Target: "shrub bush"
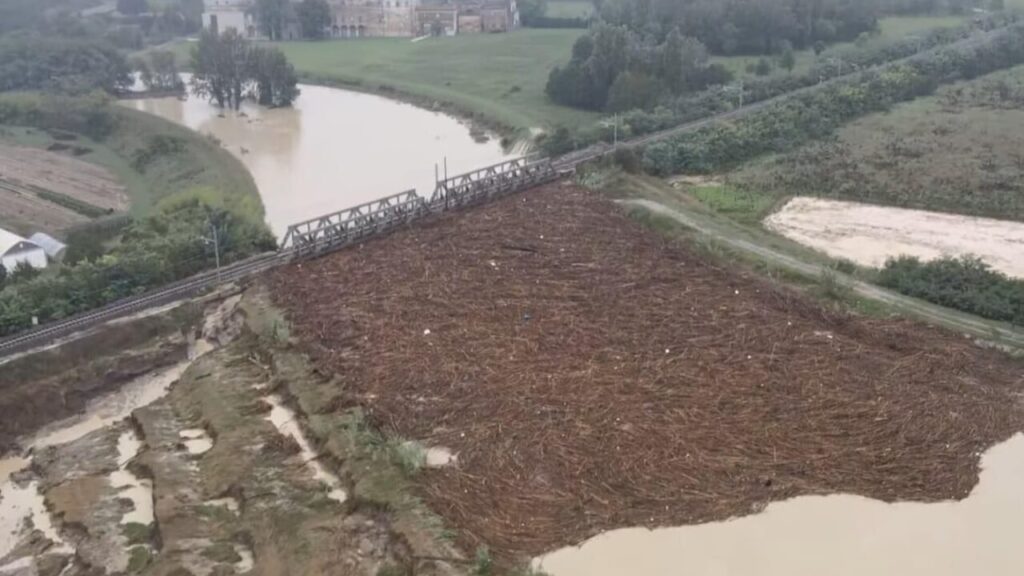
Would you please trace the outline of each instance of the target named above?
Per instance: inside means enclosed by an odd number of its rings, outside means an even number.
[[[887,261],[878,278],[879,284],[907,295],[990,319],[1024,325],[1024,281],[1010,278],[1004,274],[993,270],[977,257],[943,258],[925,263],[914,257],[903,256]]]

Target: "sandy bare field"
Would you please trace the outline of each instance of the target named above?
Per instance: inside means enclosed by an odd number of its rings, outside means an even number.
[[[832,200],[803,197],[796,197],[765,220],[765,227],[795,241],[822,251],[833,257],[844,258],[864,266],[881,267],[887,258],[903,255],[911,255],[927,260],[945,256],[972,254],[980,257],[995,269],[1015,277],[1024,277],[1024,223]]]

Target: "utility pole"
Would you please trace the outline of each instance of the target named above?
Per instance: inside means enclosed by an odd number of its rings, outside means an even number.
[[[742,109],[743,107],[744,89],[744,84],[741,78],[738,85],[739,87],[739,104],[738,108]]]
[[[613,148],[617,149],[618,139],[618,113],[615,113],[613,117],[613,123],[614,121],[613,130]]]
[[[212,242],[215,250],[215,257],[217,280],[219,285],[221,282],[221,269],[219,243],[219,236],[216,225],[210,219],[209,223],[212,235],[212,240],[208,238],[202,239],[209,244]]]

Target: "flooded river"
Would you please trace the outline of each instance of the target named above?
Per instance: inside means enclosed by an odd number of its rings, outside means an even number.
[[[606,532],[578,546],[559,550],[534,561],[549,576],[618,576],[638,573],[645,576],[710,575],[748,576],[905,576],[909,575],[952,576],[975,574],[990,576],[1021,575],[1024,555],[1024,435],[1019,434],[983,454],[980,481],[967,499],[957,502],[890,504],[853,495],[806,496],[771,504],[762,513],[722,522],[660,529],[631,528]]]
[[[154,114],[217,138],[246,165],[257,183],[266,211],[268,224],[279,238],[290,224],[414,188],[423,196],[429,196],[435,183],[435,165],[447,158],[450,176],[496,163],[510,156],[492,134],[486,141],[477,141],[466,124],[450,116],[377,96],[330,88],[305,85],[293,108],[268,110],[248,103],[239,113],[221,111],[204,100],[190,95],[186,102],[172,97],[124,101],[124,105]]]

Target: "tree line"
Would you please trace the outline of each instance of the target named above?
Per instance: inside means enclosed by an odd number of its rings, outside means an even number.
[[[546,89],[547,94],[555,101],[564,105],[593,110],[623,111],[638,108],[648,108],[661,101],[668,95],[677,95],[728,82],[732,75],[721,66],[709,64],[709,55],[705,46],[695,38],[683,36],[678,28],[674,29],[659,43],[654,43],[651,36],[642,36],[625,26],[599,23],[575,42],[569,63],[563,67],[556,67],[550,74]]]
[[[1024,24],[1017,23],[993,32],[986,38],[970,44],[944,47],[919,54],[909,60],[894,63],[826,84],[817,89],[802,93],[752,112],[736,120],[721,122],[650,145],[643,152],[644,169],[654,174],[701,173],[721,170],[765,153],[789,149],[832,133],[835,129],[851,119],[890,108],[893,104],[933,93],[939,85],[962,79],[971,79],[987,73],[1024,63]]]
[[[67,93],[83,93],[95,90],[101,90],[114,94],[127,90],[132,84],[131,69],[125,57],[109,43],[100,39],[58,37],[21,34],[0,39],[0,91],[33,90]]]
[[[202,34],[198,43],[193,49],[191,57],[192,76],[190,86],[194,94],[207,98],[219,106],[237,110],[244,99],[252,99],[262,105],[275,107],[290,106],[299,93],[296,72],[279,49],[254,45],[243,37],[236,30],[232,29],[218,35],[209,31]]]
[[[147,45],[159,44],[177,37],[197,32],[202,26],[203,0],[118,0],[115,11],[105,11],[87,15],[82,12],[99,4],[93,0],[4,0],[0,5],[0,35],[19,31],[38,35],[64,38],[101,39],[123,50],[138,50]]]
[[[923,263],[916,257],[903,256],[887,261],[878,276],[878,284],[907,295],[986,318],[1024,326],[1024,281],[1010,278],[1004,274],[994,270],[978,258],[967,256],[956,258],[946,257]]]
[[[849,40],[875,28],[882,9],[878,2],[870,0],[604,0],[600,12],[604,21],[663,39],[676,27],[685,35],[697,39],[716,54],[771,54],[781,51],[785,45],[807,49],[817,42],[830,43]]]
[[[845,74],[909,57],[930,50],[949,45],[984,31],[991,31],[1019,22],[1022,16],[1015,12],[1002,12],[975,19],[960,26],[935,29],[911,38],[902,39],[881,45],[865,47],[854,47],[834,54],[803,72],[760,78],[746,78],[742,85],[713,85],[703,90],[665,99],[651,109],[634,109],[619,116],[616,131],[620,139],[640,136],[732,110],[741,102],[751,104],[815,85]],[[571,134],[564,128],[540,139],[539,144],[548,154],[558,155],[602,141],[611,143],[613,136],[612,127],[600,123]]]
[[[264,225],[218,201],[218,194],[195,189],[162,202],[156,216],[131,221],[118,232],[114,248],[101,254],[93,254],[61,269],[57,274],[32,272],[16,269],[13,274],[6,275],[0,289],[0,337],[31,327],[34,316],[40,323],[60,319],[185,278],[212,267],[216,257],[210,238],[217,233],[221,264],[239,260],[249,255],[275,249],[274,239]]]

